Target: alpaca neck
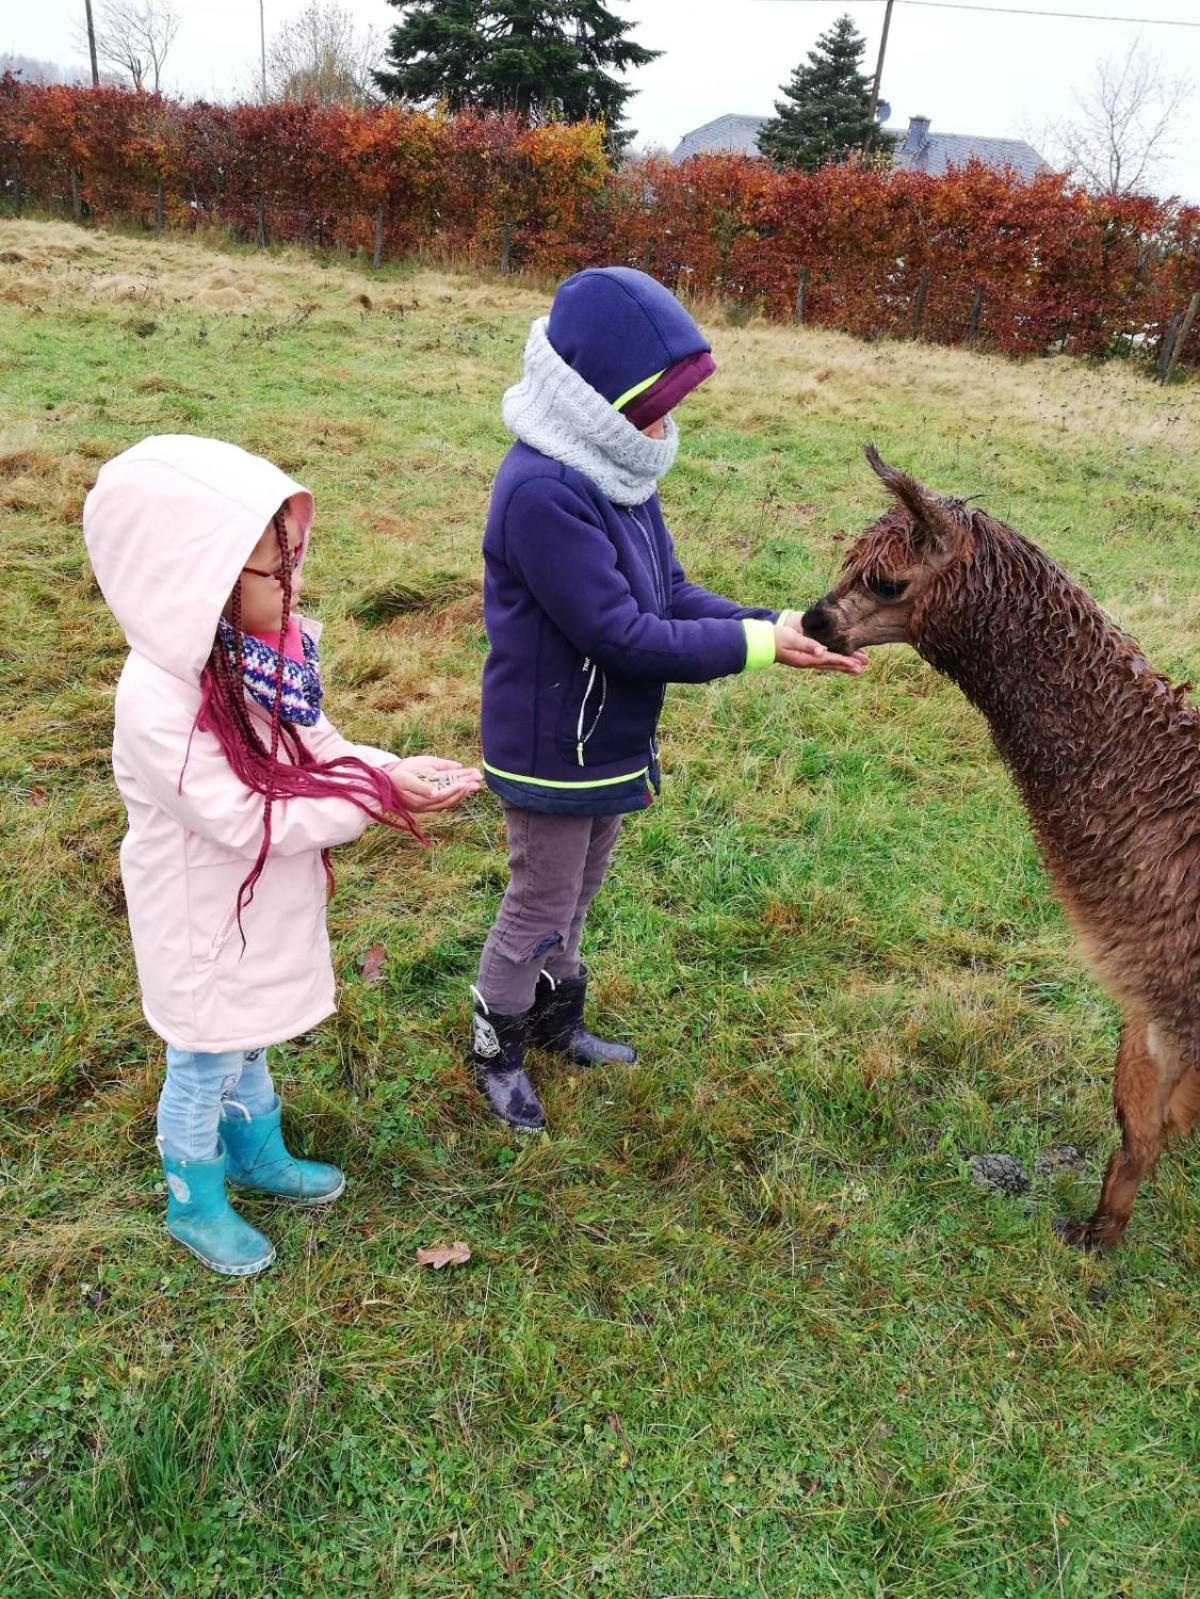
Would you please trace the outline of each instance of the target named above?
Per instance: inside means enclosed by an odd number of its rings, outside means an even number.
[[[922,656],[956,683],[987,719],[996,746],[1035,815],[1051,805],[1058,807],[1078,785],[1089,782],[1100,760],[1120,759],[1109,747],[1115,700],[1140,693],[1139,677],[1154,678],[1131,642],[1116,630],[1095,604],[1048,557],[1002,525],[978,515],[972,557],[947,571],[929,597],[916,642]]]

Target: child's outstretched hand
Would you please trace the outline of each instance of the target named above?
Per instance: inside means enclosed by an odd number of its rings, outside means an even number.
[[[463,767],[459,762],[432,756],[416,756],[399,760],[386,768],[398,798],[412,814],[424,814],[452,808],[483,785],[483,778],[479,769]]]
[[[798,613],[786,610],[775,627],[776,662],[796,668],[806,668],[824,671],[838,671],[857,676],[867,667],[867,654],[860,650],[849,656],[836,654],[803,633]]]

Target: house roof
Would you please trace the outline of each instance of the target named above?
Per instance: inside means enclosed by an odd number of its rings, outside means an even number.
[[[1011,167],[1028,181],[1047,165],[1039,153],[1024,140],[931,132],[928,118],[914,117],[902,137],[898,129],[893,158],[894,166],[941,175],[952,165],[962,167],[973,158],[994,169]],[[696,154],[716,152],[758,156],[757,137],[766,117],[728,113],[686,134],[672,153],[671,160],[677,164]]]
[[[768,119],[761,116],[729,113],[721,116],[684,135],[671,156],[672,162],[679,163],[696,154],[716,152],[742,154],[755,157],[760,155],[757,144],[759,131]]]
[[[993,169],[1011,167],[1028,182],[1047,165],[1040,154],[1024,140],[931,132],[929,119],[922,116],[912,116],[906,133],[893,152],[894,165],[942,176],[949,166],[963,167],[972,158]]]

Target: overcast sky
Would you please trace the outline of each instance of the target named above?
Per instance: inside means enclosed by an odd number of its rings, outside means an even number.
[[[993,14],[921,6],[897,0],[891,27],[882,94],[893,106],[892,125],[904,125],[913,113],[930,116],[935,131],[1032,138],[1051,120],[1071,117],[1073,90],[1085,87],[1098,59],[1122,55],[1136,39],[1162,57],[1172,75],[1189,77],[1196,87],[1177,131],[1176,152],[1166,167],[1161,188],[1200,203],[1200,28]],[[625,0],[616,7],[637,23],[637,40],[666,54],[632,76],[638,92],[629,109],[640,143],[672,147],[683,133],[725,112],[769,114],[782,82],[839,14],[848,10],[868,40],[868,59],[873,65],[884,11],[883,0]],[[259,48],[259,0],[174,0],[184,22],[166,68],[169,92],[225,99],[250,78]],[[0,49],[68,64],[81,58],[71,41],[84,0],[6,1],[0,21]],[[1200,22],[1198,0],[992,0],[1021,8],[1097,12]],[[342,0],[364,23],[384,32],[396,14],[383,0]],[[265,0],[267,33],[303,6],[304,0]]]

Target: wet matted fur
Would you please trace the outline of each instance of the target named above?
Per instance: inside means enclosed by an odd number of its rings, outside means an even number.
[[[896,501],[851,547],[836,587],[804,615],[805,631],[843,653],[885,642],[906,642],[960,687],[986,718],[999,753],[1019,789],[1047,867],[1090,968],[1125,1010],[1113,1093],[1123,1141],[1110,1162],[1091,1219],[1058,1223],[1059,1236],[1084,1248],[1115,1244],[1129,1221],[1137,1188],[1156,1162],[1168,1131],[1190,1132],[1200,1118],[1200,709],[1152,668],[1135,643],[1050,558],[1008,526],[958,500],[937,495],[883,462],[872,447],[867,458]]]

